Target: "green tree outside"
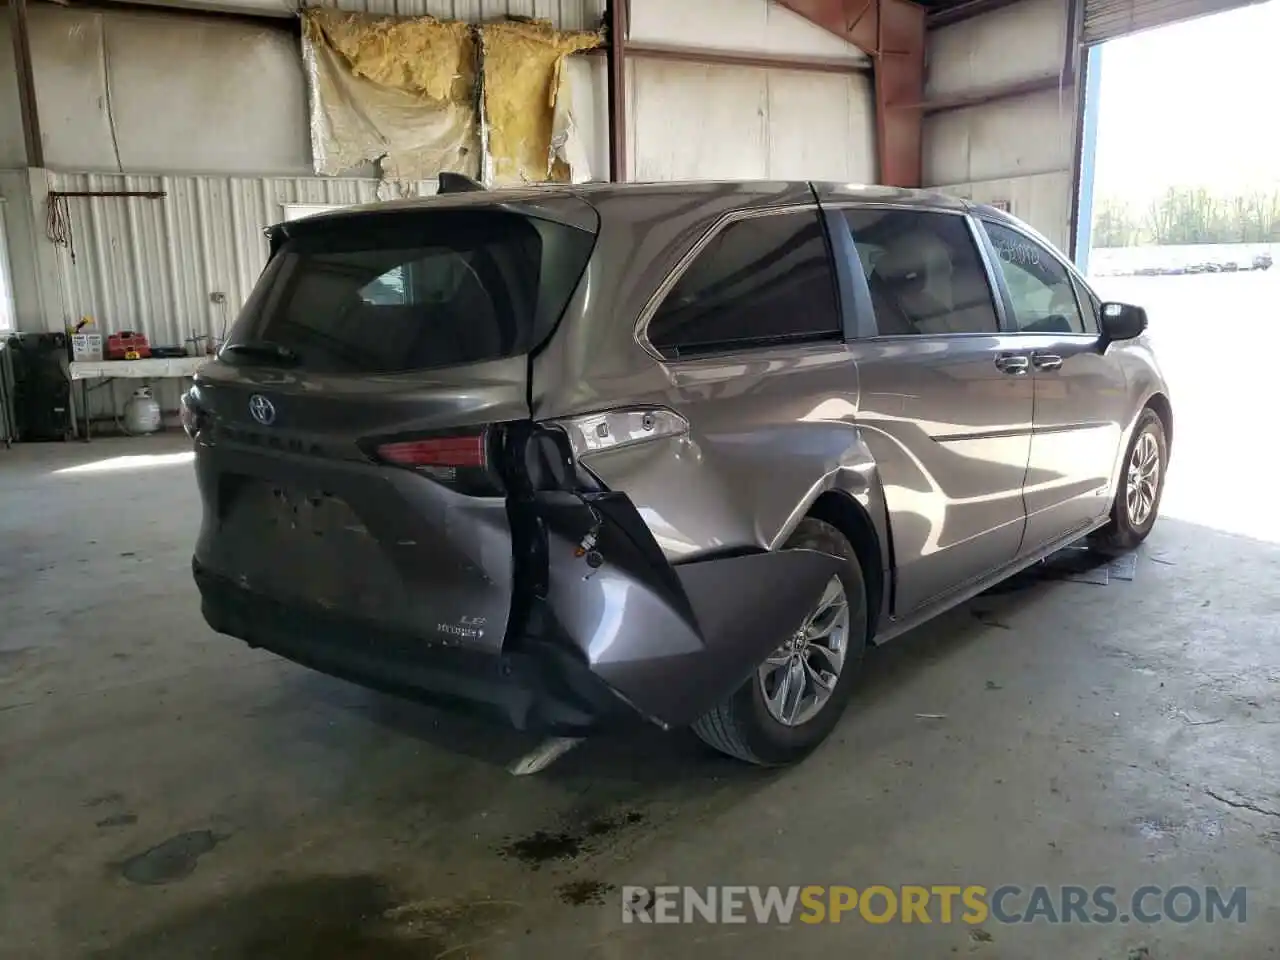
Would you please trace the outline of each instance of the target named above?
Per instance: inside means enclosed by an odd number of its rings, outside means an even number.
[[[1119,198],[1103,197],[1094,208],[1093,241],[1096,247],[1129,247],[1141,245],[1176,245],[1280,242],[1280,190],[1259,191],[1231,196],[1216,195],[1202,187],[1172,187],[1144,207],[1137,207]]]

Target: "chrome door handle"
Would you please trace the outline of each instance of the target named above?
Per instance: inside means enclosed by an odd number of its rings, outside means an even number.
[[[1046,371],[1052,371],[1060,369],[1063,364],[1063,360],[1061,356],[1048,354],[1033,354],[1032,360],[1037,370]]]
[[[1027,356],[1012,354],[1001,354],[995,358],[995,364],[1003,373],[1014,376],[1025,376],[1030,368],[1030,361]]]

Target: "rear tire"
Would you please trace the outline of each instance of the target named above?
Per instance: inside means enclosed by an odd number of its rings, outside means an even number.
[[[1145,408],[1140,416],[1126,454],[1119,485],[1114,499],[1109,523],[1089,537],[1089,546],[1101,553],[1121,553],[1134,549],[1147,538],[1156,521],[1163,492],[1168,460],[1167,439],[1163,423],[1152,408]]]
[[[761,766],[780,766],[798,761],[810,753],[831,733],[848,703],[867,643],[867,602],[865,582],[856,554],[846,537],[830,523],[808,517],[799,524],[783,549],[811,549],[843,558],[844,562],[837,575],[847,606],[847,620],[843,628],[843,654],[833,686],[824,702],[813,701],[808,708],[813,713],[807,717],[796,701],[795,722],[788,725],[777,717],[766,695],[767,684],[787,667],[772,665],[789,657],[809,655],[808,663],[832,665],[834,661],[820,647],[797,655],[784,650],[785,643],[734,693],[695,722],[692,729],[706,744],[732,757]],[[831,586],[811,616],[815,630],[820,630],[830,611],[838,609],[838,602],[829,602],[838,590]],[[776,671],[763,680],[761,671]],[[786,706],[788,697],[774,698],[775,705],[779,698]]]

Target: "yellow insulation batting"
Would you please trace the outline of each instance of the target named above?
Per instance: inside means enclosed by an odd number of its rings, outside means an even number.
[[[303,12],[303,49],[312,103],[312,136],[315,168],[320,173],[337,174],[382,157],[385,174],[394,180],[430,179],[443,170],[477,176],[481,164],[475,105],[476,43],[468,25],[426,17],[403,19],[348,13],[331,9],[313,9]]]
[[[352,73],[385,87],[420,94],[434,100],[471,103],[476,71],[474,41],[468,24],[425,17],[406,19],[379,18],[325,9],[308,11],[307,16],[322,28],[328,41],[345,59]]]
[[[572,174],[568,164],[560,157],[560,144],[553,145],[553,131],[565,121],[555,111],[561,91],[564,58],[573,53],[601,46],[604,38],[598,33],[570,33],[556,31],[548,21],[490,23],[480,27],[484,60],[484,96],[488,135],[488,150],[493,162],[493,180],[498,183],[568,180]]]

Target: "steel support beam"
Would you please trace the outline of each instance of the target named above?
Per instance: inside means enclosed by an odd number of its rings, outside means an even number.
[[[782,5],[858,47],[873,59],[879,180],[887,186],[920,187],[922,178],[922,110],[925,52],[925,8],[908,0],[776,0]]]
[[[609,0],[606,15],[608,42],[606,53],[608,60],[608,78],[607,91],[609,126],[609,151],[610,179],[616,183],[628,180],[627,159],[627,72],[626,68],[627,38],[629,31],[629,0]]]
[[[8,0],[18,97],[24,136],[27,166],[40,168],[44,166],[43,143],[39,122],[29,37],[26,0]]]

